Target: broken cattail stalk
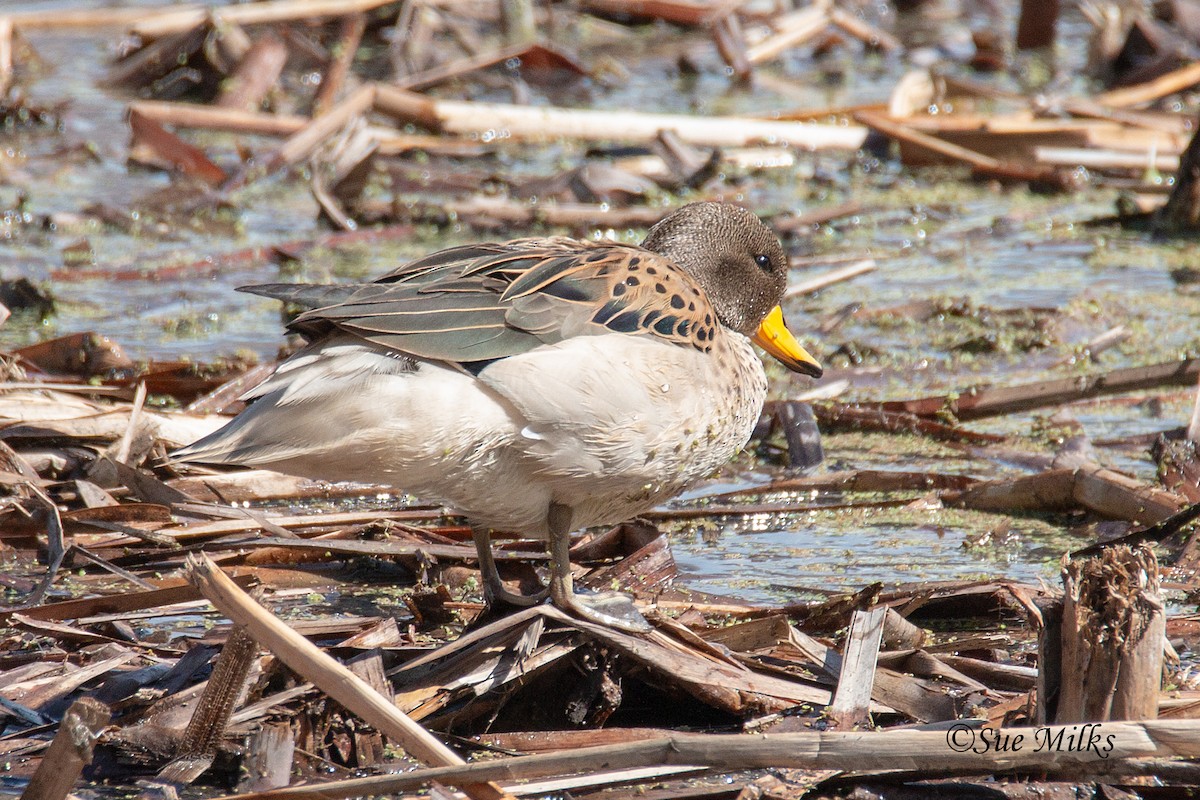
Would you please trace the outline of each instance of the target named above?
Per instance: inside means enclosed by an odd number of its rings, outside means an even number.
[[[203,599],[193,586],[175,578],[170,585],[153,590],[140,592],[131,592],[45,604],[25,609],[21,612],[26,618],[42,620],[64,620],[105,613],[124,613],[168,606]],[[255,585],[255,577],[247,575],[234,578],[235,584],[243,587]],[[2,612],[0,616],[0,621],[8,619],[13,612]]]
[[[289,53],[287,46],[279,36],[272,32],[267,32],[256,40],[238,62],[231,76],[222,84],[222,88],[215,102],[215,107],[248,111],[257,111],[267,95],[276,84],[286,63]]]
[[[533,64],[565,70],[582,76],[589,73],[565,53],[543,44],[536,43],[501,48],[454,61],[400,78],[390,84],[399,89],[420,90],[475,71],[505,63],[518,58],[522,67]]]
[[[50,746],[22,795],[20,800],[64,800],[75,784],[84,766],[91,763],[95,741],[100,732],[109,722],[111,715],[109,708],[94,698],[83,697],[73,703],[67,711]]]
[[[142,18],[132,24],[131,33],[144,39],[153,39],[190,28],[206,19],[210,13],[218,14],[221,19],[246,25],[341,16],[358,12],[365,12],[384,5],[394,0],[268,0],[263,2],[224,6],[219,9],[197,8],[166,11],[148,15],[143,13]]]
[[[828,12],[830,21],[839,28],[858,39],[870,47],[876,47],[887,52],[892,52],[903,49],[903,44],[899,39],[886,31],[870,24],[863,20],[833,5]]]
[[[25,11],[14,13],[9,16],[15,26],[22,31],[76,28],[99,28],[125,26],[146,18],[150,14],[157,12],[183,10],[174,6],[169,8],[127,8],[105,7],[90,9],[44,9]],[[199,11],[201,7],[192,5],[184,7],[194,11]]]
[[[230,75],[251,49],[253,44],[248,34],[236,23],[221,19],[219,25],[214,26],[213,34],[206,40],[204,47],[204,55],[217,71],[226,76]]]
[[[1083,167],[1100,170],[1124,170],[1174,172],[1179,168],[1179,156],[1171,153],[1163,153],[1157,150],[1142,151],[1100,150],[1085,148],[1055,147],[1034,147],[1034,157],[1038,164],[1060,167]]]
[[[186,784],[191,783],[211,765],[221,738],[245,687],[254,658],[258,650],[257,644],[243,628],[236,626],[228,638],[215,664],[211,675],[198,701],[180,741],[177,758],[161,770],[157,777],[165,782]]]
[[[129,105],[131,113],[137,113],[160,124],[178,127],[273,136],[288,136],[296,133],[312,122],[309,118],[296,115],[278,115],[165,101],[135,101]]]
[[[648,227],[663,217],[661,209],[642,206],[623,208],[586,203],[566,203],[535,205],[501,198],[480,196],[463,200],[433,204],[417,203],[406,209],[413,218],[440,221],[452,215],[457,222],[486,227],[501,225],[527,227],[539,224],[582,231],[611,228]],[[373,208],[368,200],[358,204],[360,210]],[[388,214],[392,211],[392,205],[387,203]]]
[[[1094,101],[1106,106],[1125,108],[1144,105],[1166,96],[1189,88],[1200,82],[1200,61],[1188,64],[1174,71],[1148,82],[1109,91],[1093,97]]]
[[[281,621],[239,589],[207,556],[200,554],[188,558],[188,576],[200,592],[234,623],[242,625],[253,638],[285,664],[381,732],[397,741],[412,755],[427,764],[464,766],[461,758],[438,739],[403,713],[387,698],[382,697],[365,682]],[[492,783],[465,781],[455,783],[473,800],[511,800],[511,796]]]
[[[728,3],[715,3],[691,2],[687,0],[585,0],[582,4],[583,9],[589,12],[604,15],[659,19],[681,25],[690,26],[702,25],[710,21],[715,10]]]
[[[872,272],[878,268],[874,259],[862,259],[837,269],[826,272],[821,275],[793,284],[789,287],[786,296],[790,298],[800,296],[818,291],[832,285]]]
[[[1090,340],[1077,350],[1077,352],[1057,362],[1055,366],[1060,366],[1077,363],[1087,359],[1093,359],[1100,354],[1126,341],[1132,336],[1132,332],[1125,325],[1121,324],[1109,329]]]
[[[319,116],[331,109],[345,84],[366,27],[366,16],[361,12],[344,17],[335,50],[335,55],[326,69],[313,103],[313,116]]]
[[[762,142],[812,150],[856,150],[865,140],[865,129],[858,126],[838,126],[769,121],[736,117],[710,117],[547,107],[536,107],[440,100],[410,93],[381,84],[377,86],[376,107],[379,111],[447,133],[514,140],[543,140],[561,137],[592,141],[625,140],[652,142],[661,130],[672,130],[683,140],[692,144],[714,146],[745,146]]]
[[[775,33],[748,48],[747,56],[752,65],[769,61],[789,50],[820,35],[830,25],[829,2],[818,2],[806,8],[783,16],[774,21],[773,26]]]
[[[263,160],[263,166],[259,168],[250,167],[234,176],[225,186],[226,190],[238,188],[255,179],[260,178],[297,163],[308,157],[324,142],[357,117],[369,110],[374,102],[375,90],[373,85],[367,85],[360,88],[325,114],[312,120],[306,127],[291,136]]]
[[[704,496],[704,500],[711,502],[724,502],[743,496],[783,492],[856,492],[879,493],[906,491],[929,491],[941,489],[963,489],[977,483],[978,479],[967,476],[942,473],[884,470],[863,470],[834,472],[806,477],[780,479],[765,485],[751,486]]]
[[[753,67],[749,58],[744,34],[737,15],[731,11],[711,24],[712,34],[719,53],[734,77],[743,83],[752,77]]]
[[[942,494],[943,502],[982,511],[1005,512],[1023,511],[1064,512],[1085,508],[1110,518],[1127,520],[1145,524],[1157,523],[1179,512],[1187,503],[1181,496],[1092,463],[1086,463],[1076,467],[1055,469],[1016,478],[982,481],[962,491],[952,491]]]
[[[883,638],[885,617],[889,606],[880,605],[868,611],[856,610],[853,615],[844,650],[842,665],[834,698],[827,713],[836,725],[845,729],[869,724],[869,710],[880,647]]]
[[[128,116],[132,137],[129,158],[134,161],[176,171],[215,187],[227,179],[225,171],[211,161],[201,149],[184,141],[174,134],[168,131],[158,122],[133,109]]]
[[[948,747],[947,731],[820,732],[718,735],[682,734],[647,740],[511,758],[495,759],[465,766],[418,770],[403,774],[336,781],[239,796],[237,800],[329,800],[404,792],[431,782],[453,783],[465,780],[512,780],[593,771],[598,763],[610,770],[660,764],[705,766],[722,770],[790,768],[865,771],[901,770],[978,771],[988,774],[1073,765],[1108,764],[1119,760],[1152,756],[1197,757],[1200,753],[1200,719],[1107,723],[1100,728],[1101,740],[1097,746],[1087,746],[1087,734],[1076,725],[1041,728],[997,728],[993,740],[1011,742],[1020,735],[1023,747],[1002,752],[980,747]],[[970,726],[962,726],[964,738]]]
[[[790,214],[777,217],[770,222],[772,226],[778,233],[798,233],[808,229],[814,229],[819,226],[840,218],[854,215],[864,211],[864,207],[860,201],[852,200],[841,204],[813,210],[797,214]]]
[[[1158,564],[1152,550],[1144,545],[1134,549],[1122,545],[1106,549],[1101,555],[1083,561],[1069,562],[1064,559],[1063,574],[1064,590],[1061,636],[1060,684],[1057,707],[1044,715],[1060,723],[1156,718],[1162,677],[1166,614],[1160,592]]]
[[[261,791],[286,786],[290,782],[295,746],[295,738],[290,726],[286,723],[264,725],[250,736],[241,764],[241,779],[238,786],[239,791]]]
[[[1027,181],[1044,184],[1061,189],[1071,188],[1071,179],[1054,168],[1000,160],[920,131],[880,114],[862,111],[855,114],[855,119],[873,129],[898,141],[928,150],[944,157],[970,166],[977,174],[998,179]]]
[[[887,650],[918,649],[924,644],[927,638],[927,632],[922,628],[910,622],[893,608],[885,605],[887,611],[884,623],[882,646]]]
[[[1192,386],[1200,375],[1200,359],[1184,359],[1137,367],[1124,368],[1098,374],[1044,381],[1014,386],[969,388],[955,394],[902,401],[887,401],[880,404],[881,408],[888,411],[908,412],[924,417],[937,417],[947,412],[965,421],[1030,410],[1094,397],[1145,390],[1163,386]]]
[[[212,30],[211,25],[202,20],[191,27],[154,42],[131,54],[111,67],[104,79],[105,84],[117,86],[123,85],[140,86],[147,84],[173,70],[183,60],[200,51]]]

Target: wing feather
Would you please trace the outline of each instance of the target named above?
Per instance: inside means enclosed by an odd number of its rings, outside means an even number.
[[[262,287],[259,293],[301,301],[312,308],[296,318],[291,327],[312,339],[337,328],[408,356],[448,363],[474,373],[493,361],[576,336],[618,332],[661,339],[707,352],[716,333],[716,317],[700,287],[674,264],[658,254],[630,245],[551,238],[460,246],[433,253],[390,272],[373,283],[350,286],[283,288],[278,286]]]

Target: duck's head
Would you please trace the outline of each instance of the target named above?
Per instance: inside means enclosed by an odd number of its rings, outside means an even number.
[[[703,202],[686,205],[665,218],[651,228],[642,246],[672,260],[701,285],[722,324],[749,337],[791,370],[819,378],[823,369],[786,328],[780,306],[786,287],[788,262],[778,238],[753,212],[730,204]]]

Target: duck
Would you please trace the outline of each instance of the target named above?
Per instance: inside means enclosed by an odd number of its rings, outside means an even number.
[[[710,476],[746,445],[759,418],[767,390],[766,372],[752,341],[792,371],[819,379],[823,368],[786,327],[781,309],[789,263],[779,239],[756,214],[740,206],[715,201],[683,205],[650,228],[642,244],[552,237],[457,245],[423,256],[369,283],[328,285],[270,284],[240,288],[307,308],[287,326],[307,343],[244,397],[248,406],[221,429],[171,454],[176,461],[264,468],[313,479],[383,484],[445,504],[466,519],[473,533],[486,602],[528,606],[546,601],[577,618],[634,632],[650,628],[626,594],[575,591],[569,554],[572,531],[629,520]],[[497,571],[490,540],[497,531],[546,541],[550,557],[549,584],[531,596],[507,590]]]

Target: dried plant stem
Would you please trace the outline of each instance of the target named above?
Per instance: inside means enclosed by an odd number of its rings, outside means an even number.
[[[461,758],[430,733],[396,708],[388,699],[381,696],[364,681],[281,621],[239,589],[207,556],[201,554],[188,559],[189,577],[203,595],[236,624],[242,625],[254,639],[292,669],[381,732],[399,742],[410,754],[428,764],[464,766]],[[495,785],[472,780],[455,783],[474,800],[499,800],[509,796]]]

